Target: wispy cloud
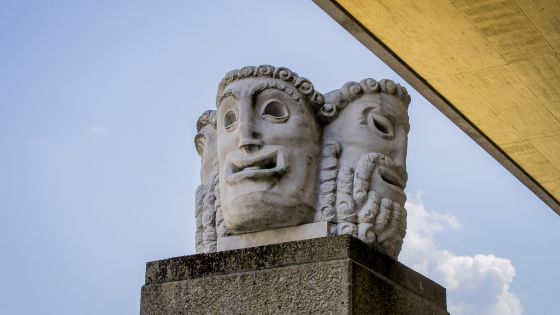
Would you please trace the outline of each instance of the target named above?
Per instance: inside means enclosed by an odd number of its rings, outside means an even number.
[[[402,252],[399,259],[408,266],[442,284],[448,291],[448,311],[454,315],[518,315],[523,313],[523,307],[517,296],[509,290],[515,275],[515,268],[510,260],[492,255],[484,255],[464,256],[456,255],[450,251],[439,248],[435,237],[438,232],[460,229],[461,225],[457,218],[450,214],[445,214],[427,210],[421,202],[407,202],[406,207],[408,211],[408,229]]]

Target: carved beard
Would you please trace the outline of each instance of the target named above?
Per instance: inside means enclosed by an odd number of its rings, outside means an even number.
[[[399,200],[386,194],[387,189],[379,189],[384,193],[376,192],[372,186],[389,185],[392,190],[399,190],[393,185],[398,183],[403,188],[406,181],[406,172],[401,168],[396,167],[391,158],[381,153],[369,153],[363,156],[354,168],[347,166],[339,168],[338,162],[342,148],[338,142],[328,142],[323,146],[320,176],[320,185],[317,206],[316,221],[330,221],[336,223],[336,230],[331,231],[332,234],[351,234],[376,247],[390,256],[397,258],[406,232],[406,210],[403,205],[406,198],[403,192]],[[382,173],[392,174],[393,180],[388,182]]]
[[[217,210],[220,209],[219,196],[217,195],[218,185],[218,173],[212,175],[208,181],[198,186],[196,192],[195,199],[196,233],[196,252],[199,253],[215,252],[217,244],[217,230],[216,226],[217,218]]]

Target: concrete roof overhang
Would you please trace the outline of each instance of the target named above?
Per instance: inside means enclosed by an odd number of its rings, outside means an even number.
[[[313,0],[320,7],[388,65],[489,153],[555,211],[560,214],[560,7],[557,0],[437,0],[431,1],[381,0]]]

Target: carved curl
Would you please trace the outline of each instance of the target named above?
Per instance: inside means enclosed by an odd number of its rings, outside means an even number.
[[[365,94],[378,94],[383,93],[394,96],[401,100],[408,110],[411,98],[406,88],[391,80],[385,79],[378,81],[370,78],[366,78],[358,82],[351,81],[346,83],[340,88],[329,92],[325,94],[325,105],[321,108],[328,108],[329,115],[323,115],[323,119],[327,122],[334,120],[340,111],[348,104]],[[409,126],[407,122],[406,127],[408,133]]]
[[[216,104],[218,108],[220,105],[220,100],[226,86],[236,81],[248,78],[269,78],[281,80],[295,88],[301,95],[306,103],[311,107],[312,111],[316,114],[319,121],[328,121],[329,111],[333,108],[331,106],[327,109],[322,109],[325,104],[324,97],[320,92],[316,91],[312,83],[306,78],[298,76],[298,74],[288,68],[282,67],[276,67],[269,65],[261,65],[257,67],[253,66],[247,66],[240,69],[236,69],[228,72],[219,84],[216,99]]]
[[[383,166],[392,169],[403,177],[404,181],[406,182],[408,175],[405,169],[402,167],[395,166],[394,161],[388,156],[381,153],[372,152],[365,155],[358,161],[355,172],[354,185],[354,197],[357,207],[361,206],[364,201],[368,191],[370,190],[370,184],[374,169],[378,166]]]
[[[203,230],[202,237],[204,249],[202,250],[205,252],[215,252],[216,250],[217,235],[216,230],[216,212],[215,201],[216,203],[215,188],[218,183],[218,176],[219,175],[215,174],[208,184],[206,188],[205,195],[203,201],[202,222]]]
[[[203,213],[203,202],[206,188],[204,184],[202,184],[197,187],[195,197],[195,212],[196,232],[195,236],[196,252],[201,253],[204,251],[203,236],[202,211]]]
[[[341,144],[335,141],[328,141],[323,146],[321,155],[319,193],[317,205],[317,214],[316,221],[333,221],[336,217],[336,212],[335,207],[338,170],[338,160],[341,150]]]
[[[198,118],[197,123],[197,132],[200,132],[201,129],[207,125],[211,125],[215,130],[217,128],[216,111],[214,110],[207,110]]]
[[[339,171],[337,183],[336,202],[336,208],[337,214],[336,221],[339,223],[343,222],[347,222],[356,223],[357,218],[356,209],[353,197],[353,186],[354,170],[349,167],[342,167]]]
[[[223,237],[228,235],[227,228],[224,221],[223,216],[223,214],[221,204],[221,200],[219,190],[219,185],[216,185],[214,191],[215,198],[216,220],[216,230],[218,237]]]
[[[406,209],[398,202],[382,196],[370,187],[370,182],[375,169],[379,166],[389,167],[399,172],[395,167],[394,162],[391,158],[380,153],[370,153],[363,156],[358,162],[355,170],[350,167],[342,167],[338,173],[335,189],[336,193],[336,216],[329,220],[336,222],[336,234],[353,234],[364,241],[377,247],[385,253],[397,259],[406,231]],[[330,178],[330,173],[323,170],[330,170],[326,167],[322,167],[321,178]],[[326,147],[323,154],[334,157],[332,148]],[[337,168],[337,159],[324,165]],[[324,198],[325,204],[329,206],[330,198]],[[324,205],[317,210],[325,209]],[[333,187],[328,185],[329,190]]]

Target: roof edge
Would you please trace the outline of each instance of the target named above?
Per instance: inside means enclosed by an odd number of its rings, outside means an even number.
[[[554,211],[560,216],[560,202],[497,145],[451,103],[397,55],[346,10],[336,0],[312,0],[318,6],[386,64],[422,95],[449,119],[478,144]]]

